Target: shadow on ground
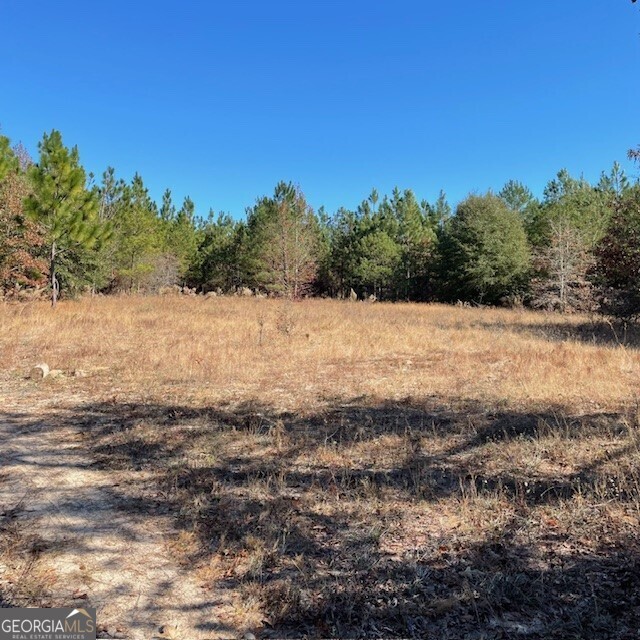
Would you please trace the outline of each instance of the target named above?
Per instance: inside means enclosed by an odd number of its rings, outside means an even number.
[[[636,638],[640,622],[640,548],[637,536],[640,497],[638,448],[635,428],[625,416],[616,414],[566,415],[559,407],[540,414],[490,410],[475,402],[461,402],[454,406],[435,398],[420,404],[339,403],[306,415],[280,413],[256,403],[226,409],[109,402],[80,405],[50,419],[73,427],[82,435],[98,469],[139,472],[141,481],[110,488],[122,517],[121,536],[127,542],[126,516],[132,513],[151,519],[167,512],[174,517],[178,531],[171,549],[209,588],[233,591],[245,610],[246,626],[260,637],[355,637],[512,638]],[[564,473],[502,460],[489,474],[487,462],[503,446],[519,447],[535,456],[548,449],[571,448],[586,441],[592,453]],[[626,515],[619,523],[605,508],[613,506]],[[611,475],[616,466],[625,473]]]
[[[504,331],[536,337],[555,342],[563,342],[572,341],[601,346],[617,348],[622,347],[636,349],[640,347],[640,327],[637,323],[618,320],[597,319],[579,323],[570,323],[550,319],[546,322],[537,322],[531,325],[494,322],[481,322],[474,325],[492,331]]]

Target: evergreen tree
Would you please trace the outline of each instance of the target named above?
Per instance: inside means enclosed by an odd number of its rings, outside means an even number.
[[[441,190],[437,199],[433,205],[424,200],[421,204],[422,208],[430,224],[430,226],[436,233],[436,234],[440,232],[452,214],[452,209],[447,199],[446,194],[443,190]]]
[[[606,233],[600,241],[596,249],[597,273],[604,291],[603,296],[603,306],[606,311],[625,317],[636,317],[640,315],[640,186],[636,185],[626,191],[616,205],[616,210],[611,220]]]
[[[216,290],[229,291],[241,284],[243,280],[242,273],[242,257],[239,253],[240,244],[239,239],[243,223],[236,222],[229,215],[221,213],[216,217],[212,210],[207,221],[200,230],[199,239],[196,255],[189,274],[190,282],[206,291]]]
[[[501,298],[521,291],[526,282],[530,267],[530,252],[522,222],[518,214],[513,211],[498,197],[490,193],[483,196],[470,196],[458,205],[456,214],[447,225],[441,242],[441,265],[442,293],[447,300],[461,299],[485,303],[498,303]]]
[[[534,252],[534,277],[532,283],[532,305],[564,311],[573,310],[590,310],[594,307],[593,288],[589,274],[594,261],[594,249],[606,231],[619,193],[627,189],[626,178],[618,166],[614,166],[610,174],[603,174],[596,188],[582,178],[576,180],[565,170],[561,170],[545,189],[543,202],[529,210],[534,213],[526,218],[528,236]]]
[[[622,196],[631,188],[631,184],[626,174],[618,162],[614,162],[609,173],[602,172],[597,186],[597,190],[618,197]]]
[[[535,211],[535,215],[528,228],[530,241],[534,247],[544,248],[550,245],[552,237],[552,228],[571,227],[577,231],[588,249],[592,249],[602,237],[606,230],[613,211],[616,196],[609,188],[603,189],[595,188],[582,178],[576,180],[565,170],[561,170],[554,179],[549,182],[544,191],[544,200]]]
[[[98,242],[109,234],[109,227],[102,224],[98,218],[98,202],[95,192],[88,190],[86,174],[80,163],[77,146],[70,150],[64,146],[59,132],[54,130],[49,134],[45,134],[39,146],[40,155],[39,162],[29,169],[29,174],[32,185],[32,193],[25,199],[25,208],[29,213],[43,228],[49,252],[50,264],[49,274],[52,293],[52,306],[56,306],[59,290],[59,283],[56,271],[57,265],[64,254],[73,251],[80,253],[90,251]]]
[[[121,179],[116,178],[114,167],[108,167],[102,175],[102,184],[96,188],[99,201],[99,216],[101,220],[108,221],[114,218],[122,201],[126,186],[125,182]]]
[[[537,236],[540,217],[540,203],[527,186],[520,182],[515,180],[509,180],[498,194],[498,195],[507,205],[510,209],[518,213],[522,220],[530,243],[534,244],[539,244],[541,239]]]
[[[124,180],[116,177],[115,169],[109,166],[102,174],[101,183],[94,187],[99,204],[98,216],[100,220],[113,227],[124,200],[127,187]],[[115,269],[117,246],[117,236],[113,235],[108,240],[100,243],[91,255],[92,263],[90,270],[93,288],[101,291],[113,283],[115,276]]]
[[[162,204],[160,210],[160,218],[163,223],[167,224],[173,221],[176,214],[176,210],[172,198],[172,193],[170,189],[166,189],[163,195],[162,200]]]
[[[195,217],[195,205],[190,198],[186,197],[181,208],[173,217],[169,219],[167,231],[167,251],[173,254],[177,259],[179,266],[180,277],[184,280],[194,264],[198,247],[198,241]],[[161,220],[165,220],[167,202],[163,198],[163,207],[161,211]]]
[[[402,297],[406,299],[422,299],[426,297],[428,284],[427,279],[430,268],[436,242],[436,231],[433,220],[429,218],[419,204],[412,190],[401,192],[396,188],[389,203],[397,223],[395,241],[399,245],[401,258],[397,278],[396,297]]]
[[[136,174],[130,184],[126,185],[121,201],[117,209],[113,220],[116,249],[114,255],[114,274],[116,285],[131,291],[144,289],[152,275],[162,250],[163,240],[162,228],[157,215],[157,209],[148,192],[140,175]]]
[[[291,184],[281,182],[276,187],[273,197],[260,199],[249,214],[247,224],[250,279],[257,285],[284,296],[295,298],[308,294],[314,285],[317,274],[319,249],[319,229],[315,215],[307,203],[302,192]]]
[[[329,240],[330,251],[327,260],[327,273],[326,277],[331,295],[343,297],[348,295],[350,290],[359,287],[356,273],[359,257],[360,225],[358,216],[353,212],[341,207],[327,223],[327,233]]]
[[[19,167],[18,160],[11,148],[9,138],[0,135],[0,182],[11,172],[16,171]]]
[[[318,210],[317,214],[318,234],[318,266],[315,284],[315,294],[326,295],[331,293],[334,287],[331,269],[332,236],[331,219],[322,205]]]
[[[518,212],[524,218],[527,208],[536,200],[529,188],[520,182],[515,180],[509,180],[498,194],[498,195],[512,210]]]
[[[374,229],[361,237],[357,246],[358,263],[355,269],[355,275],[358,283],[357,288],[362,294],[372,294],[377,298],[392,298],[395,292],[395,280],[402,263],[402,248],[387,232],[381,229]]]

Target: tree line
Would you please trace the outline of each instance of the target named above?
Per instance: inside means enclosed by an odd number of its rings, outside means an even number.
[[[298,186],[281,181],[272,194],[259,198],[241,221],[223,213],[199,217],[189,196],[177,207],[168,188],[158,204],[152,199],[139,173],[130,182],[119,178],[111,167],[98,179],[83,170],[77,148],[65,147],[60,132],[53,130],[41,139],[38,159],[34,162],[20,145],[12,147],[9,139],[0,135],[0,292],[9,297],[48,292],[54,305],[59,295],[72,297],[87,292],[158,292],[170,287],[185,287],[202,292],[230,293],[247,290],[291,298],[309,296],[354,297],[393,301],[436,301],[481,304],[519,304],[562,311],[603,311],[632,317],[640,312],[640,183],[629,178],[617,163],[594,184],[561,170],[548,184],[539,199],[520,181],[510,180],[498,193],[469,194],[453,211],[443,191],[434,202],[419,200],[410,188],[381,196],[375,190],[354,210],[342,208],[330,215],[322,208],[315,213]]]

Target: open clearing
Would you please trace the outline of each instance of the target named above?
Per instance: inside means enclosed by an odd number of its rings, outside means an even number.
[[[258,637],[638,638],[640,626],[640,359],[635,332],[594,319],[512,311],[420,305],[186,297],[150,298],[122,297],[63,302],[54,313],[43,303],[0,306],[0,603],[98,607],[99,637],[205,639],[254,634]],[[31,366],[43,361],[65,374],[39,381],[27,379]]]

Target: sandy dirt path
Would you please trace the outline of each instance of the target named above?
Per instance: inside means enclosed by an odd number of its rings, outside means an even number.
[[[25,582],[34,578],[27,573],[37,564],[37,584],[33,585],[33,601],[14,603],[35,606],[91,606],[97,609],[99,637],[115,637],[145,640],[150,638],[199,639],[237,637],[237,632],[224,624],[224,610],[228,604],[223,593],[206,592],[189,572],[172,558],[165,543],[174,530],[175,520],[159,502],[155,508],[142,505],[155,504],[130,493],[130,487],[144,485],[134,471],[108,470],[95,465],[85,445],[86,436],[67,421],[54,418],[66,407],[84,400],[66,396],[62,402],[52,394],[26,384],[8,394],[0,388],[0,536],[3,522],[21,532],[22,546],[17,555]],[[16,567],[0,557],[0,591],[15,592]]]

